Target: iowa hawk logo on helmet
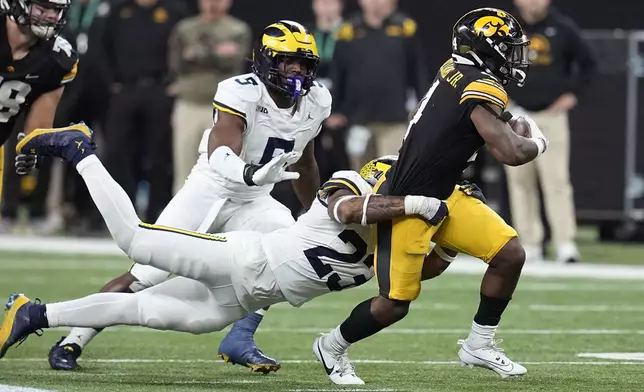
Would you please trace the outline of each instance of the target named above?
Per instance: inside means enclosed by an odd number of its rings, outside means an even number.
[[[484,70],[490,72],[505,84],[513,80],[521,87],[525,81],[527,68],[530,64],[528,57],[528,47],[530,43],[518,21],[507,12],[493,8],[481,8],[469,12],[459,19],[453,27],[453,53],[464,57],[473,62]]]
[[[267,85],[293,99],[304,96],[309,92],[317,73],[318,66],[320,59],[314,37],[306,28],[297,22],[283,20],[266,27],[261,34],[258,41],[253,50],[252,68],[254,73]],[[285,75],[279,68],[280,64],[289,58],[299,59],[306,69],[305,73],[301,75]]]

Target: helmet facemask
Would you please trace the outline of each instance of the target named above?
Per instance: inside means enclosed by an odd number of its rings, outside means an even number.
[[[493,68],[492,71],[504,80],[512,80],[520,87],[524,85],[526,77],[526,73],[528,68],[531,63],[528,59],[528,47],[530,42],[525,35],[518,39],[509,39],[493,46],[497,53],[505,59],[505,63],[495,71]]]
[[[9,0],[10,4],[9,14],[12,20],[21,27],[27,28],[37,37],[41,39],[48,40],[55,37],[60,33],[66,22],[66,15],[70,5],[70,0]]]
[[[293,100],[297,99],[308,94],[316,77],[319,61],[319,57],[306,53],[284,53],[274,54],[270,49],[258,50],[260,59],[254,57],[253,67],[264,83]],[[299,61],[302,69],[304,73],[289,73],[285,72],[290,61]]]

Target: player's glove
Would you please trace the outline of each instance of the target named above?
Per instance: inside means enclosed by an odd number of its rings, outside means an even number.
[[[18,154],[15,159],[15,167],[17,175],[27,175],[31,173],[36,169],[38,161],[38,155]],[[21,131],[18,135],[18,143],[27,135]]]
[[[280,154],[264,165],[247,164],[244,169],[243,177],[246,184],[250,186],[260,186],[268,184],[274,184],[282,181],[298,179],[299,177],[299,173],[286,171],[286,168],[290,165],[298,161],[301,156],[301,153],[295,152],[290,152],[288,153]]]
[[[468,181],[463,181],[459,186],[459,190],[463,192],[467,195],[475,198],[486,204],[486,199],[481,189],[475,183],[471,183]]]
[[[444,201],[434,198],[429,197],[408,195],[409,196],[405,196],[405,215],[420,215],[432,225],[439,225],[449,213],[447,205]]]

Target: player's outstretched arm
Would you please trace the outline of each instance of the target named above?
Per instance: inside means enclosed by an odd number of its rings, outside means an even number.
[[[479,105],[473,109],[470,117],[477,130],[487,144],[492,155],[501,163],[511,166],[517,166],[522,165],[531,161],[544,152],[547,146],[547,141],[540,132],[536,129],[540,135],[534,135],[530,138],[520,136],[516,134],[508,123],[500,119],[502,112],[498,106],[488,104],[488,108],[497,114],[495,117],[489,110]]]
[[[343,224],[359,224],[364,225],[409,215],[418,215],[424,217],[431,224],[435,225],[441,222],[448,213],[447,205],[439,199],[420,196],[395,196],[375,195],[357,196],[346,190],[338,190],[331,195],[328,200],[328,213],[331,218]]]

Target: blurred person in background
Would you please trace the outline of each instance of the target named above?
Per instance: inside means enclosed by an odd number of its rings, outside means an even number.
[[[333,129],[351,124],[347,142],[353,168],[358,171],[364,163],[378,156],[397,153],[407,128],[408,113],[407,106],[409,88],[415,90],[417,98],[423,97],[429,87],[429,79],[416,34],[416,22],[397,11],[397,0],[359,0],[363,12],[350,19],[339,28],[331,73],[333,85],[334,114],[326,121],[326,126]]]
[[[97,132],[102,135],[109,98],[108,84],[105,78],[104,61],[102,46],[103,33],[111,5],[110,1],[102,0],[76,0],[72,2],[62,34],[70,41],[83,60],[75,82],[68,87],[63,96],[56,115],[55,124],[60,127],[83,121],[91,126]],[[65,166],[64,185],[62,189],[64,196],[66,225],[70,231],[76,235],[87,235],[101,230],[104,226],[101,218],[93,204],[85,186],[72,169]]]
[[[553,244],[556,250],[556,260],[560,262],[577,262],[580,257],[575,241],[576,223],[572,188],[569,169],[570,145],[570,133],[568,112],[577,105],[578,96],[589,83],[596,68],[596,63],[589,47],[582,37],[579,29],[573,21],[560,13],[550,5],[551,0],[514,0],[517,10],[516,15],[530,40],[529,54],[531,62],[529,78],[523,88],[510,87],[508,91],[513,104],[511,111],[516,116],[526,112],[538,125],[549,140],[548,159],[537,160],[521,167],[506,167],[512,219],[525,247],[527,261],[538,261],[543,259],[542,247],[544,232],[540,211],[539,181],[542,189],[546,215],[550,224]]]
[[[173,102],[167,91],[169,77],[168,62],[168,42],[171,31],[184,14],[181,4],[171,0],[125,0],[115,5],[106,23],[104,38],[105,61],[112,95],[107,115],[105,135],[106,141],[106,162],[115,178],[134,201],[140,180],[145,178],[149,185],[147,204],[146,220],[154,221],[172,196],[172,138],[171,117]]]
[[[227,14],[233,0],[199,0],[201,14],[181,21],[175,28],[170,38],[169,49],[169,67],[174,80],[169,90],[176,98],[172,120],[173,135],[174,193],[181,188],[199,156],[198,147],[204,131],[212,127],[213,119],[213,111],[212,100],[217,86],[221,81],[242,73],[245,68],[245,59],[250,52],[252,40],[250,27],[245,23]]]
[[[342,0],[313,0],[312,5],[315,16],[315,21],[310,28],[315,37],[321,59],[318,71],[318,81],[333,91],[334,86],[331,77],[331,68],[336,45],[336,38],[343,21],[342,14],[344,4]],[[346,135],[345,129],[339,128],[331,128],[324,126],[316,140],[315,150],[322,181],[331,177],[334,172],[349,168],[345,139]]]

